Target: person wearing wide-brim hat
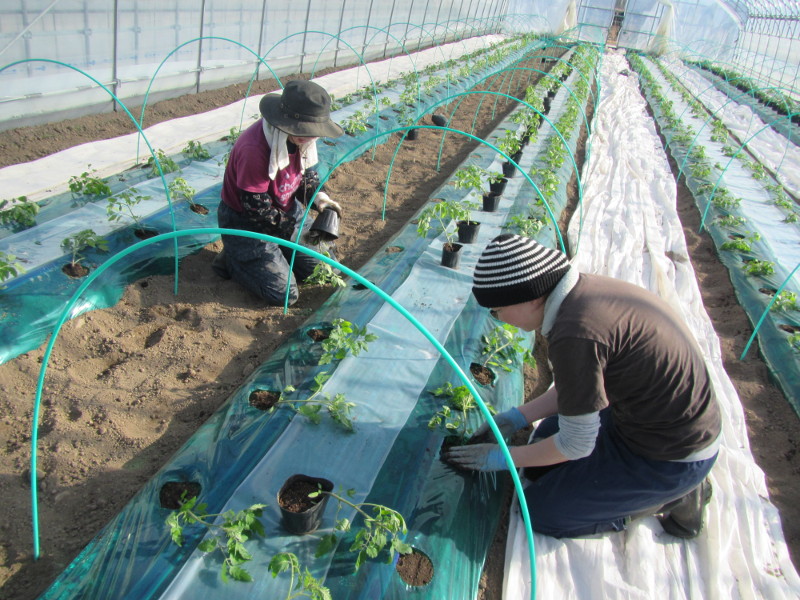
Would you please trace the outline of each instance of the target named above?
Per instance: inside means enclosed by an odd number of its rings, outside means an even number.
[[[257,232],[288,240],[319,244],[319,237],[309,233],[313,220],[307,218],[304,233],[298,230],[307,204],[318,187],[319,179],[313,167],[318,161],[316,142],[319,137],[339,137],[343,132],[342,128],[330,119],[331,98],[325,89],[314,82],[295,80],[287,83],[280,94],[268,94],[261,99],[259,106],[262,118],[242,132],[230,152],[224,176],[218,215],[219,227]],[[311,275],[318,261],[301,252],[296,253],[292,270],[290,275],[291,249],[272,242],[228,234],[222,236],[223,249],[212,264],[214,271],[223,278],[234,280],[271,305],[283,305],[286,297],[286,284],[290,285],[289,304],[294,303],[298,297],[297,281],[301,282]],[[313,208],[321,213],[328,209],[341,218],[342,207],[321,190],[315,195]],[[332,245],[328,243],[316,248],[332,254]]]
[[[528,331],[537,331],[544,338],[553,374],[553,387],[522,405],[493,416],[498,430],[506,438],[538,421],[530,443],[509,448],[514,465],[523,469],[526,499],[534,531],[554,537],[580,537],[625,529],[634,517],[657,516],[665,531],[682,539],[699,535],[712,489],[707,477],[717,457],[721,438],[721,416],[702,352],[684,320],[666,302],[648,290],[621,280],[578,272],[564,254],[523,236],[504,234],[495,238],[484,250],[475,267],[472,292],[478,304],[489,309],[493,318]],[[509,466],[487,423],[481,425],[466,445],[450,447],[444,459],[461,470],[502,471]]]

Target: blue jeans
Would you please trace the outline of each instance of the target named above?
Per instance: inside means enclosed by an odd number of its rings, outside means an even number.
[[[712,468],[716,458],[688,463],[646,459],[632,452],[616,433],[610,411],[606,409],[601,412],[601,426],[595,448],[589,456],[550,467],[535,467],[524,469],[524,476],[531,480],[524,491],[533,529],[539,533],[558,538],[574,538],[612,531],[623,531],[628,517],[656,509],[662,505],[683,496],[700,484]],[[534,432],[534,440],[549,437],[558,431],[558,417],[554,416],[544,419]]]
[[[298,251],[295,256],[291,277],[289,268],[292,249],[273,243],[251,238],[232,235],[222,235],[225,254],[225,265],[232,279],[269,304],[280,306],[284,305],[287,281],[290,287],[289,304],[295,303],[300,295],[295,278],[301,282],[311,275],[318,260]],[[218,222],[220,227],[225,228],[251,230],[252,224],[242,215],[221,202],[218,211]],[[296,202],[292,215],[298,220],[291,240],[294,240],[305,209],[300,202]],[[309,215],[304,228],[309,229],[314,219]]]

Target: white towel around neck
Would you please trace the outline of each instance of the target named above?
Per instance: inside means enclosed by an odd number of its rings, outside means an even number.
[[[289,153],[287,147],[288,134],[281,130],[272,126],[262,117],[262,125],[264,134],[270,149],[270,158],[268,170],[268,175],[271,180],[275,180],[279,170],[286,168],[289,164]],[[318,162],[318,157],[316,145],[316,140],[298,147],[301,154],[301,173],[304,173],[307,168],[314,165]]]

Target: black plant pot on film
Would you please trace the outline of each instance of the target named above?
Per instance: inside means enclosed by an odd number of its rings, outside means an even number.
[[[457,221],[458,238],[458,242],[462,244],[475,243],[480,227],[480,222],[474,221]]]
[[[437,126],[442,127],[446,126],[447,122],[447,118],[445,116],[438,114],[432,114],[431,119],[432,123]]]
[[[483,195],[483,210],[486,212],[493,212],[497,211],[499,205],[500,199],[500,194],[494,192],[490,192]]]
[[[446,267],[454,269],[457,269],[460,261],[462,245],[457,243],[445,243],[443,246],[441,264]]]
[[[516,168],[511,162],[505,161],[502,165],[502,169],[503,175],[507,178],[513,177],[516,172]]]
[[[490,192],[500,194],[502,194],[505,189],[508,181],[505,177],[500,180],[495,182],[490,182],[489,186]]]
[[[301,535],[313,532],[320,526],[325,505],[330,497],[326,494],[322,494],[315,498],[308,498],[308,494],[319,490],[331,492],[334,486],[333,482],[323,478],[313,477],[301,474],[295,474],[288,478],[283,485],[277,495],[278,503],[281,515],[281,524],[284,529],[292,534]],[[292,498],[287,497],[293,489]]]
[[[330,208],[325,208],[317,217],[309,230],[317,232],[320,240],[325,241],[332,241],[338,239],[339,217],[338,213]]]

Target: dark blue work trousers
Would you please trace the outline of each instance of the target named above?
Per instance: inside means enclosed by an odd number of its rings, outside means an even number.
[[[623,531],[631,515],[654,514],[659,507],[688,493],[704,480],[717,458],[693,462],[678,462],[647,459],[632,452],[616,432],[610,410],[606,409],[600,412],[601,426],[595,448],[589,456],[550,467],[533,467],[524,469],[524,475],[529,480],[525,492],[532,527],[536,532],[558,538],[574,538],[612,531]],[[534,440],[550,437],[558,431],[558,416],[552,416],[542,421],[534,433]]]
[[[222,236],[225,254],[225,265],[232,279],[269,304],[279,306],[284,304],[287,281],[290,287],[288,303],[293,304],[299,297],[297,279],[301,282],[310,276],[319,260],[300,252],[296,253],[290,276],[290,263],[293,249],[273,243],[252,238],[226,234]],[[221,201],[218,211],[218,223],[221,228],[252,230],[252,223],[241,213],[236,212]],[[294,241],[305,209],[301,203],[295,202],[294,210],[290,213],[297,221],[292,239]],[[305,229],[309,229],[314,219],[310,215],[305,224]]]

